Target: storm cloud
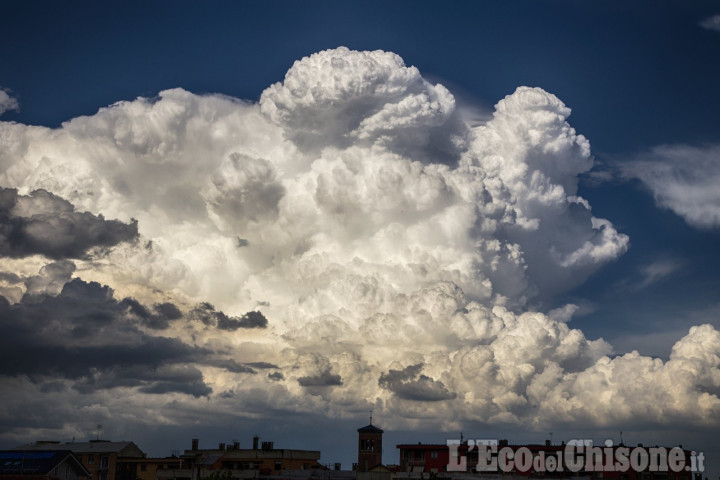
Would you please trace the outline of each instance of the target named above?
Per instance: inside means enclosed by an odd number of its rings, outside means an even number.
[[[453,94],[389,51],[359,52],[340,47],[302,58],[254,104],[220,95],[197,95],[179,88],[160,92],[157,97],[118,102],[91,115],[72,119],[55,129],[0,122],[0,184],[35,192],[26,197],[5,189],[5,252],[30,272],[23,256],[38,253],[55,259],[75,258],[79,280],[68,264],[55,264],[25,286],[19,301],[3,304],[3,323],[17,328],[2,366],[16,384],[15,406],[36,389],[20,377],[55,374],[73,383],[62,394],[98,398],[128,416],[138,404],[176,425],[197,414],[238,415],[237,404],[259,418],[274,411],[310,412],[336,417],[376,407],[389,427],[415,427],[421,419],[443,429],[474,421],[544,428],[560,421],[605,426],[662,419],[669,425],[692,423],[717,424],[720,410],[720,333],[707,324],[694,327],[675,345],[667,361],[631,353],[615,356],[611,345],[572,326],[573,305],[561,305],[546,313],[547,306],[627,251],[630,239],[578,194],[578,178],[594,166],[589,141],[569,124],[571,110],[558,97],[537,87],[520,87],[498,101],[488,120],[471,126],[462,120]],[[30,237],[25,224],[37,220],[43,232],[79,230],[77,237]],[[19,344],[57,357],[56,366],[19,355]],[[121,383],[134,391],[125,404],[108,396],[104,386]],[[113,246],[99,262],[87,257],[91,248]],[[169,411],[161,394],[175,391]],[[13,241],[10,234],[27,236],[28,242]]]
[[[110,287],[74,278],[63,285],[61,291],[53,295],[45,293],[39,294],[36,287],[17,304],[10,304],[4,297],[0,297],[0,325],[8,333],[0,339],[0,375],[15,377],[24,376],[39,380],[46,377],[63,378],[74,380],[73,389],[86,393],[100,389],[123,387],[138,387],[140,392],[156,394],[174,392],[205,396],[213,391],[204,381],[202,372],[192,364],[213,366],[237,373],[254,373],[254,369],[242,365],[210,349],[189,344],[179,339],[152,334],[154,330],[168,328],[169,322],[182,320],[185,316],[176,305],[167,302],[148,307],[136,300],[128,297],[118,301]],[[65,263],[46,265],[42,270],[75,270]],[[28,282],[31,286],[38,282],[34,276]]]

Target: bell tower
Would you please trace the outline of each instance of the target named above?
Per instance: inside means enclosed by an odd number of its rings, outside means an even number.
[[[372,424],[372,417],[370,417],[370,424],[357,430],[358,434],[358,472],[365,472],[377,465],[382,464],[382,440],[383,430],[373,425]]]

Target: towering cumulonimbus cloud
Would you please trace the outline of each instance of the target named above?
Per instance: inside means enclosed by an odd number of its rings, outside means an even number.
[[[24,269],[23,278],[0,278],[14,294],[15,311],[34,311],[16,289],[36,290],[44,302],[64,298],[66,287],[89,281],[110,285],[124,301],[109,301],[119,323],[131,320],[137,338],[164,337],[195,370],[178,370],[173,356],[155,379],[132,372],[100,370],[93,380],[98,389],[72,388],[74,404],[107,402],[108,408],[129,412],[136,401],[173,424],[189,411],[202,418],[237,414],[238,401],[260,416],[266,411],[320,412],[334,417],[371,407],[381,410],[388,426],[417,425],[418,419],[451,424],[473,420],[537,426],[578,417],[600,425],[634,418],[703,421],[718,417],[720,377],[717,330],[699,325],[677,344],[668,362],[634,354],[612,357],[612,347],[602,339],[592,340],[568,324],[573,305],[546,314],[529,309],[576,285],[627,250],[630,241],[607,220],[595,217],[588,202],[578,195],[578,176],[593,167],[589,142],[568,124],[570,110],[555,96],[539,88],[522,87],[498,102],[491,119],[475,127],[464,122],[452,94],[444,86],[431,84],[393,52],[356,52],[340,48],[316,53],[293,64],[283,81],[269,87],[255,104],[219,95],[196,95],[180,89],[162,91],[157,98],[120,102],[89,116],[72,119],[55,129],[0,122],[0,184],[26,195],[39,189],[71,203],[76,209],[124,223],[137,218],[138,241],[117,243],[110,249],[75,260],[75,271],[60,263]],[[13,391],[35,393],[15,371]],[[171,392],[174,410],[164,412],[162,392]],[[62,380],[81,385],[87,375],[81,371]],[[185,395],[177,385],[181,378],[194,379]],[[122,403],[107,393],[119,389],[126,393]],[[640,382],[630,379],[633,369],[643,373]],[[617,398],[628,402],[617,410]]]

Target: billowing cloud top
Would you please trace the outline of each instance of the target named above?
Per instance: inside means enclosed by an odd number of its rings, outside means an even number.
[[[136,400],[146,409],[163,407],[155,392],[178,391],[171,383],[184,375],[195,379],[190,394],[209,397],[215,412],[236,412],[238,401],[269,408],[343,415],[350,410],[381,409],[388,425],[416,425],[417,419],[443,419],[446,427],[468,420],[514,422],[538,426],[554,421],[580,419],[598,424],[657,418],[683,418],[696,422],[718,417],[718,355],[712,327],[698,327],[677,344],[668,363],[632,354],[611,358],[612,348],[602,340],[590,340],[566,323],[570,314],[549,316],[527,309],[578,284],[627,249],[629,240],[610,221],[593,216],[589,203],[577,194],[578,175],[593,167],[589,142],[568,124],[570,110],[557,97],[539,88],[521,87],[498,103],[492,118],[478,127],[465,124],[448,89],[424,80],[417,69],[388,51],[358,52],[342,48],[320,52],[295,63],[282,81],[266,89],[257,105],[218,95],[199,96],[180,89],[162,91],[157,98],[116,103],[92,116],[72,119],[57,130],[0,122],[0,184],[27,195],[38,189],[71,202],[77,209],[128,223],[135,217],[140,241],[119,243],[99,257],[77,259],[77,275],[110,286],[127,300],[115,301],[109,323],[133,321],[133,336],[144,339],[162,332],[181,357],[193,359],[195,371],[178,371],[172,356],[163,362],[171,369],[151,379],[123,373],[124,382],[110,380],[86,395],[103,396],[111,409],[129,409]],[[3,283],[18,304],[4,307],[22,312],[40,261],[16,262]],[[37,283],[44,296],[66,297],[73,271],[55,267],[68,281],[60,290],[57,280]],[[194,396],[174,395],[172,405],[194,409]],[[103,392],[126,388],[128,403],[117,402]],[[66,376],[67,383],[86,381],[87,371]],[[647,374],[647,380],[629,379],[637,367]],[[253,375],[247,369],[270,368],[268,375]],[[672,379],[682,371],[688,373],[680,384]],[[630,402],[618,411],[618,397]]]

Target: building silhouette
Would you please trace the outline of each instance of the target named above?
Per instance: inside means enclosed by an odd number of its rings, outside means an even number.
[[[128,475],[123,460],[145,458],[146,454],[135,444],[130,441],[113,442],[102,440],[93,440],[88,442],[75,442],[63,443],[51,441],[42,441],[19,447],[13,450],[21,450],[38,452],[47,451],[68,450],[73,453],[90,474],[89,480],[128,480]]]
[[[369,424],[357,429],[357,461],[351,470],[342,470],[339,463],[332,467],[320,464],[320,450],[276,448],[273,441],[261,441],[258,436],[253,437],[251,448],[240,448],[240,442],[220,443],[210,448],[200,448],[199,438],[192,439],[191,448],[165,458],[150,458],[133,442],[115,442],[100,440],[64,443],[42,441],[0,453],[0,480],[316,480],[528,480],[532,479],[597,480],[702,480],[702,473],[690,469],[679,471],[654,471],[645,467],[622,470],[595,468],[618,458],[617,449],[670,450],[659,447],[627,446],[623,444],[604,446],[588,446],[589,450],[577,451],[585,460],[593,459],[578,470],[536,467],[535,459],[557,459],[556,465],[566,458],[566,443],[553,444],[549,439],[542,444],[513,444],[505,440],[493,441],[496,448],[490,457],[498,461],[498,450],[531,460],[527,467],[518,468],[518,462],[506,470],[482,468],[487,464],[486,449],[482,447],[483,461],[479,458],[480,442],[471,440],[457,440],[451,449],[447,444],[396,444],[399,454],[399,465],[383,465],[383,430],[372,423],[372,417]],[[673,449],[690,467],[696,459],[696,453],[680,448]]]
[[[90,477],[90,473],[70,450],[35,451],[29,450],[2,450],[0,454],[0,479],[5,480],[83,480]]]
[[[371,419],[370,424],[358,429],[358,455],[357,470],[360,472],[367,472],[374,467],[382,464],[382,442],[383,430],[373,425]]]

